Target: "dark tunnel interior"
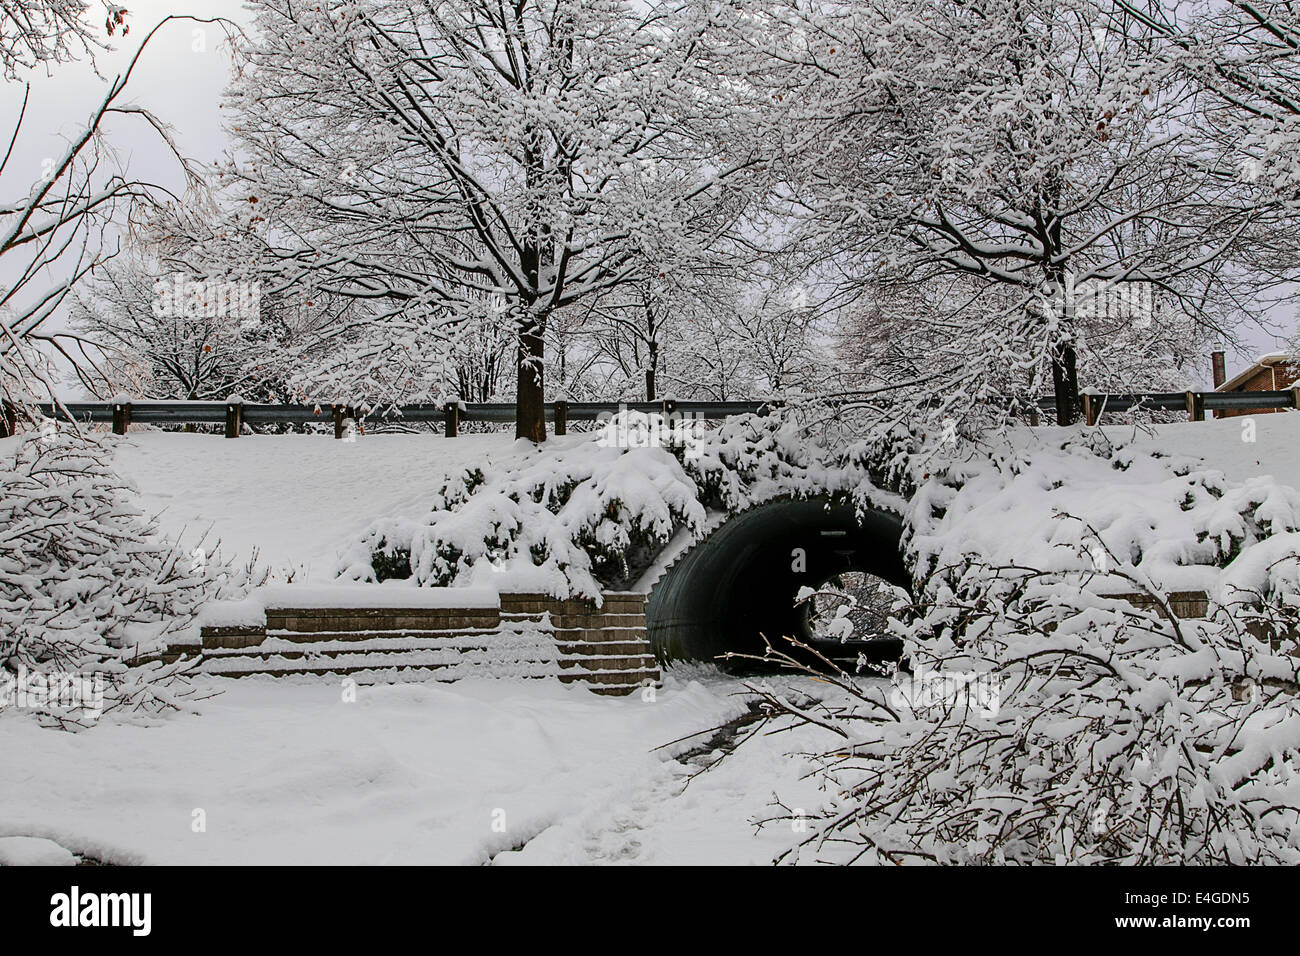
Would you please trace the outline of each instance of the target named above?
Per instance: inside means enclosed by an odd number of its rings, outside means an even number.
[[[901,518],[888,512],[871,510],[859,516],[852,505],[823,499],[776,500],[737,514],[677,560],[653,588],[646,607],[648,635],[661,662],[714,660],[727,652],[764,655],[764,635],[776,646],[787,647],[781,636],[807,638],[805,610],[794,604],[801,586],[818,587],[833,576],[848,571],[864,571],[908,590],[911,584],[900,553]],[[762,670],[753,661],[716,661],[732,672]]]

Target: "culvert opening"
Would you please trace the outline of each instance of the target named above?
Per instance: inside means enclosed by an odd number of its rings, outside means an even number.
[[[763,669],[751,661],[717,660],[727,652],[763,656],[766,636],[775,647],[788,647],[785,636],[816,640],[807,605],[795,603],[801,587],[817,588],[835,577],[857,573],[907,590],[911,583],[901,556],[902,521],[897,515],[873,509],[860,514],[853,504],[822,498],[773,501],[737,514],[678,559],[655,585],[647,602],[647,629],[658,658],[665,663],[687,660],[714,661],[733,673]],[[881,661],[897,655],[897,642],[886,641],[844,646],[836,640],[823,640],[816,645],[838,657],[853,660],[862,649]]]
[[[897,640],[889,635],[889,619],[900,594],[900,588],[871,573],[855,570],[834,574],[819,585],[815,594],[803,603],[803,640],[812,645],[832,648],[846,644],[852,648],[865,643],[877,645],[887,641],[894,647],[900,646]],[[831,649],[827,656],[838,656]]]

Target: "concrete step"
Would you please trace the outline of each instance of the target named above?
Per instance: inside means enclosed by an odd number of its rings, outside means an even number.
[[[246,653],[204,658],[200,668],[201,672],[221,676],[238,676],[257,673],[350,673],[371,669],[396,670],[463,670],[462,676],[477,674],[483,676],[554,676],[559,669],[556,659],[541,657],[510,659],[483,649],[451,650],[444,649],[432,650],[416,649],[412,650],[378,651],[372,650],[323,654],[314,652]]]
[[[625,694],[661,679],[645,630],[645,595],[620,592],[608,594],[602,608],[582,599],[557,601],[541,594],[511,594],[466,606],[386,607],[385,602],[358,601],[363,607],[296,606],[263,606],[258,624],[237,614],[203,628],[199,671],[216,676],[288,675],[349,676],[361,683],[429,680],[450,681],[467,677],[557,678],[564,683],[580,682],[601,694]],[[549,613],[550,627],[538,628],[538,619]]]
[[[652,670],[657,666],[652,655],[646,654],[638,656],[603,656],[587,655],[564,658],[558,662],[561,669],[565,670],[576,667],[588,671]]]
[[[648,641],[642,640],[628,641],[580,642],[556,640],[556,645],[563,655],[632,656],[651,656],[654,652]]]
[[[369,675],[376,683],[433,679],[447,682],[470,677],[557,679],[563,683],[581,682],[594,688],[615,688],[608,693],[629,693],[648,683],[658,685],[662,676],[652,660],[639,662],[638,666],[618,669],[588,669],[586,660],[568,668],[553,660],[514,661],[459,659],[434,659],[418,653],[350,654],[311,657],[279,655],[237,655],[219,659],[205,659],[200,670],[211,676],[233,678],[260,675],[276,676],[303,675],[322,677]]]
[[[661,676],[657,668],[637,670],[608,671],[597,674],[568,672],[560,674],[558,679],[565,684],[580,681],[593,685],[621,688],[623,693],[630,693],[640,686],[651,684],[658,686]]]
[[[315,679],[348,677],[360,684],[374,684],[437,681],[443,683],[453,683],[460,680],[475,678],[543,680],[556,680],[554,673],[550,669],[531,671],[521,668],[508,672],[487,672],[480,665],[464,667],[407,665],[395,666],[336,666],[309,668],[248,667],[244,669],[212,672],[211,677],[235,679],[259,676],[282,678],[302,677]]]

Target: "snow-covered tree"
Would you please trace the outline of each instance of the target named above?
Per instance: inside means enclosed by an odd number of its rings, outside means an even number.
[[[107,463],[112,456],[105,439],[51,426],[24,436],[0,463],[0,680],[39,674],[40,682],[71,680],[100,681],[103,709],[156,711],[180,706],[189,692],[183,677],[188,664],[141,663],[195,624],[198,607],[213,597],[239,596],[265,577],[229,565],[213,554],[179,548],[143,511],[137,494]],[[99,717],[49,697],[35,709],[61,726],[75,726]]]
[[[1012,291],[1000,296],[979,288],[979,281],[959,276],[943,281],[907,282],[870,282],[856,290],[853,301],[839,310],[832,337],[840,366],[840,383],[848,393],[862,395],[861,401],[906,395],[915,403],[930,395],[935,383],[944,381],[952,369],[969,362],[972,328],[986,309],[994,305],[1005,313],[1018,301]],[[1095,295],[1086,289],[1075,291],[1076,347],[1081,384],[1105,392],[1186,390],[1201,378],[1207,336],[1194,319],[1180,310],[1167,307],[1147,289],[1132,284],[1107,288]],[[1007,396],[1033,394],[1035,365],[1028,363],[1006,365],[996,386]]]
[[[106,397],[120,391],[157,399],[218,400],[237,393],[249,400],[286,401],[305,392],[314,400],[356,393],[350,382],[327,382],[320,369],[340,347],[335,341],[353,304],[324,301],[317,303],[273,289],[266,292],[259,265],[261,245],[245,224],[223,220],[215,203],[197,194],[184,204],[168,203],[151,209],[128,238],[126,250],[94,271],[88,283],[74,297],[69,312],[79,352],[76,373],[92,392]],[[352,372],[359,381],[364,373],[353,350]]]
[[[937,5],[927,0],[875,0],[849,8],[834,4],[763,6],[770,33],[764,41],[749,33],[747,51],[767,43],[754,74],[785,108],[792,184],[787,206],[808,224],[798,239],[845,288],[967,279],[977,302],[956,332],[967,356],[931,386],[945,406],[1000,392],[1010,378],[1024,374],[1033,392],[1050,382],[1062,423],[1077,418],[1080,325],[1068,293],[1069,282],[1079,287],[1154,287],[1170,309],[1211,327],[1236,307],[1234,258],[1253,224],[1255,192],[1192,123],[1203,96],[1176,61],[1175,51],[1142,23],[1097,0],[991,0],[973,5]]]
[[[90,4],[87,0],[0,0],[0,67],[6,79],[13,79],[22,71],[34,67],[68,61],[103,48],[104,40],[96,33],[87,16]],[[106,26],[110,34],[122,25],[124,34],[130,30],[125,21],[125,8],[110,9]]]
[[[238,51],[239,71],[230,96],[232,131],[246,160],[236,169],[246,200],[267,218],[283,280],[381,304],[374,321],[417,321],[423,334],[448,348],[457,327],[484,297],[499,297],[516,339],[517,435],[537,441],[544,439],[544,343],[550,315],[632,281],[666,255],[679,263],[704,252],[732,229],[740,207],[737,171],[753,162],[752,155],[723,166],[718,156],[718,126],[734,114],[732,88],[710,73],[715,61],[702,38],[712,27],[707,8],[691,4],[636,4],[614,0],[525,0],[505,6],[486,0],[420,4],[382,0],[313,6],[277,0],[255,2],[257,40]]]
[[[61,154],[46,159],[38,176],[26,178],[13,166],[30,151],[24,127],[31,87],[25,84],[6,151],[0,159],[0,175],[14,192],[0,198],[0,363],[0,397],[16,400],[36,390],[54,391],[42,347],[55,350],[76,363],[66,347],[68,336],[46,333],[45,328],[81,280],[116,251],[116,232],[125,222],[165,197],[165,190],[122,167],[106,143],[105,124],[112,118],[126,117],[144,122],[170,151],[192,184],[194,170],[180,155],[161,121],[142,106],[124,101],[126,87],[150,40],[174,18],[169,16],[146,36],[124,71],[108,83],[108,90],[82,126],[69,139]],[[98,42],[83,20],[85,4],[47,0],[39,3],[6,4],[0,12],[0,47],[4,50],[8,86],[18,65],[56,62]],[[125,26],[124,17],[110,10],[110,24]]]

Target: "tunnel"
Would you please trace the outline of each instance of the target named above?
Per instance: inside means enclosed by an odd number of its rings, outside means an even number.
[[[687,660],[714,661],[732,673],[763,669],[753,661],[717,660],[727,652],[764,655],[767,637],[774,647],[791,648],[782,635],[813,640],[820,652],[845,657],[837,642],[817,642],[807,629],[806,608],[795,606],[797,592],[805,585],[815,588],[845,571],[863,571],[910,591],[911,583],[901,553],[902,518],[882,510],[859,512],[852,503],[822,497],[796,500],[785,499],[769,502],[736,514],[678,558],[652,588],[646,605],[647,631],[661,663]],[[872,641],[867,656],[883,659],[897,655],[898,641]]]

